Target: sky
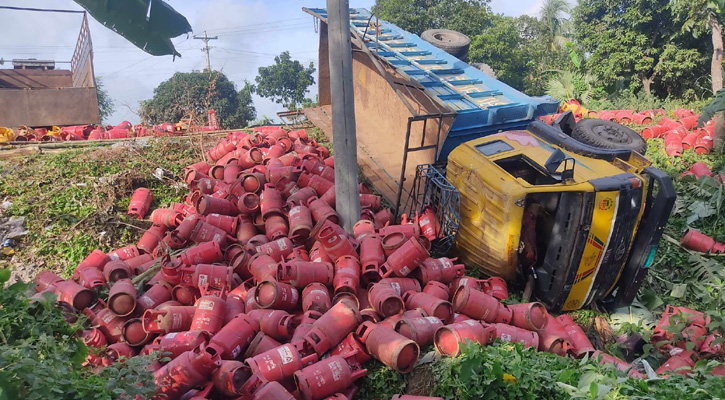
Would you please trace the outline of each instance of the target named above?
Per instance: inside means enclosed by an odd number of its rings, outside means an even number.
[[[140,120],[137,113],[139,102],[152,97],[154,87],[177,72],[187,72],[205,69],[206,61],[202,40],[193,40],[193,35],[203,35],[206,29],[209,36],[218,36],[218,40],[209,41],[212,68],[221,70],[241,89],[245,80],[253,81],[259,67],[273,64],[275,55],[288,50],[292,57],[306,65],[317,60],[318,37],[312,17],[302,11],[302,7],[326,7],[326,0],[275,0],[271,1],[239,0],[166,0],[169,4],[186,17],[192,26],[193,33],[172,39],[181,57],[173,61],[171,56],[154,57],[135,47],[122,37],[90,18],[90,28],[94,51],[94,69],[115,104],[115,111],[105,122],[115,124],[125,120],[136,123]],[[0,9],[0,59],[31,58],[71,61],[83,15],[4,10]],[[494,12],[512,16],[537,14],[542,0],[491,0],[491,6]],[[0,0],[0,5],[24,7],[83,10],[73,0]],[[273,118],[284,107],[269,100],[255,96],[254,101],[259,119],[263,115]],[[350,7],[370,9],[376,0],[350,0]],[[308,97],[314,97],[318,87],[312,86]],[[56,67],[70,69],[70,64],[61,63]],[[12,68],[11,63],[6,63],[1,68]]]

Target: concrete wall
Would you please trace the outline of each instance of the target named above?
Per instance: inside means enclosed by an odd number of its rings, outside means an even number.
[[[37,127],[56,125],[62,126],[69,125],[100,124],[97,96],[95,87],[85,88],[28,89],[6,89],[0,90],[0,126],[15,127],[22,125]]]
[[[22,69],[0,69],[0,91],[5,88],[24,89],[30,88],[34,89],[39,88],[52,88],[73,87],[72,78],[72,74],[70,70],[44,70]]]

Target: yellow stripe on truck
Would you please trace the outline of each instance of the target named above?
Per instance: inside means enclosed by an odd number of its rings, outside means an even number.
[[[579,309],[586,299],[591,289],[594,280],[601,266],[613,230],[618,204],[618,192],[598,192],[595,197],[595,201],[592,222],[575,279],[561,311],[567,311]]]

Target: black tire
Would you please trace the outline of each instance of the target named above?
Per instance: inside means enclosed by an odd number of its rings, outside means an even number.
[[[575,127],[572,132],[572,137],[580,142],[601,148],[607,149],[632,150],[641,154],[645,153],[647,146],[646,141],[636,132],[620,124],[614,122],[597,119],[582,119]]]
[[[469,37],[459,32],[445,29],[431,29],[424,31],[421,35],[421,39],[432,44],[436,47],[443,50],[456,57],[462,60],[466,60],[471,41]]]

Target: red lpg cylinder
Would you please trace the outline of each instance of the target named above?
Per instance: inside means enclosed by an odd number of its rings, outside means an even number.
[[[218,297],[211,295],[203,296],[197,301],[196,308],[190,329],[191,330],[203,330],[215,334],[221,329],[224,321],[225,313],[225,301]]]
[[[209,342],[209,346],[215,349],[220,355],[222,359],[229,360],[235,359],[246,350],[260,329],[258,322],[245,314],[239,314],[228,323],[217,333],[213,336]]]
[[[423,261],[419,267],[415,272],[415,275],[424,285],[431,281],[436,281],[444,283],[449,283],[456,279],[464,276],[465,270],[465,266],[462,264],[453,264],[458,259],[456,258],[451,259],[443,257],[438,259],[428,258]]]
[[[365,345],[356,338],[353,332],[343,339],[329,354],[333,356],[338,355],[342,355],[351,353],[355,352],[355,356],[360,364],[363,364],[371,359],[365,348]]]
[[[544,351],[563,356],[568,352],[571,346],[567,332],[563,325],[559,321],[554,318],[549,318],[544,328],[538,331],[539,337],[539,351]]]
[[[466,315],[472,318],[484,321],[488,323],[507,323],[511,322],[513,315],[512,311],[493,297],[481,292],[466,286],[461,286],[455,292],[452,303],[455,311]]]
[[[417,237],[413,237],[405,243],[393,253],[388,258],[384,264],[380,266],[380,273],[381,277],[386,278],[394,274],[400,277],[404,277],[411,273],[422,262],[429,257],[429,252],[421,243]]]
[[[336,355],[311,365],[301,370],[294,373],[294,376],[299,392],[304,400],[322,400],[331,395],[344,390],[352,384],[356,380],[366,375],[367,370],[362,368],[358,362],[353,352],[343,355]]]
[[[569,339],[571,346],[569,351],[575,358],[580,358],[587,354],[591,355],[595,350],[595,349],[584,332],[573,320],[569,314],[562,314],[556,318],[564,328],[569,337]]]
[[[129,279],[132,275],[132,271],[130,267],[123,261],[113,261],[109,262],[104,266],[104,270],[103,272],[107,282],[112,283],[118,280],[123,279]]]
[[[183,268],[184,276],[182,279],[184,283],[188,282],[193,286],[201,290],[218,290],[226,289],[227,292],[232,288],[233,272],[232,268],[226,265],[206,264],[199,264],[195,266]]]
[[[187,331],[185,332],[175,332],[159,337],[155,340],[153,345],[148,345],[145,347],[153,347],[150,350],[170,353],[169,358],[174,359],[183,353],[197,348],[202,345],[206,345],[210,338],[210,333],[203,331]]]
[[[358,259],[353,256],[347,255],[337,259],[335,263],[335,268],[333,284],[335,296],[336,295],[343,292],[356,294],[360,283],[361,268]]]
[[[212,378],[214,389],[224,396],[224,397],[231,398],[237,397],[242,386],[249,378],[251,376],[251,372],[248,366],[238,361],[226,360],[221,362],[221,366],[213,373]]]
[[[356,256],[356,252],[351,242],[344,233],[342,228],[328,220],[325,220],[316,237],[331,260],[334,261],[343,256],[348,255]]]
[[[183,252],[180,256],[181,262],[186,265],[209,264],[221,261],[225,258],[218,242],[212,241],[210,242],[205,242],[195,246],[191,247]]]
[[[137,188],[134,192],[130,200],[128,211],[128,215],[136,215],[139,219],[143,219],[147,212],[150,207],[152,200],[152,195],[151,191],[145,188]]]
[[[107,262],[112,261],[110,257],[98,249],[95,249],[80,263],[76,269],[93,268],[102,271],[104,266]]]
[[[381,238],[377,235],[368,235],[364,237],[360,243],[360,260],[362,271],[362,280],[367,283],[372,283],[376,282],[380,279],[379,268],[385,261],[385,256]]]
[[[490,277],[490,278],[483,280],[479,282],[481,289],[481,291],[487,294],[500,300],[508,299],[508,290],[507,286],[506,281],[499,277]]]
[[[548,314],[544,305],[537,302],[533,302],[531,303],[510,304],[505,307],[513,313],[513,315],[510,324],[527,330],[538,331],[545,328],[549,319],[553,319]]]
[[[287,282],[298,288],[305,287],[312,283],[318,282],[327,285],[332,285],[334,277],[334,268],[332,264],[325,262],[313,262],[298,260],[292,260],[280,265],[277,275],[277,280]]]
[[[178,399],[185,393],[191,389],[207,381],[215,369],[221,366],[221,361],[218,355],[211,349],[203,347],[199,347],[193,351],[188,351],[182,354],[154,373],[154,381],[159,389],[158,394],[165,396],[168,400]]]
[[[404,244],[408,240],[403,232],[393,232],[388,234],[382,238],[382,246],[385,256],[388,257]]]
[[[314,282],[306,286],[302,292],[302,310],[306,312],[312,310],[324,313],[331,308],[331,300],[329,292],[326,286],[322,283]]]
[[[302,315],[295,315],[295,318],[299,318],[299,323],[295,329],[292,337],[289,343],[294,343],[298,341],[304,340],[304,337],[312,328],[313,323],[319,319],[322,315],[322,313],[314,310],[304,312]]]
[[[245,360],[250,367],[253,373],[260,373],[263,377],[269,381],[280,381],[291,376],[297,371],[318,361],[317,355],[304,348],[306,342],[298,341],[299,342],[285,344]]]
[[[171,300],[172,296],[172,286],[166,282],[162,281],[155,284],[142,295],[138,298],[137,303],[140,312],[148,309],[152,309],[165,302]]]
[[[142,317],[143,328],[145,332],[152,333],[167,334],[173,332],[180,332],[189,330],[196,309],[192,306],[170,306],[152,310],[146,310]]]
[[[303,242],[309,238],[310,233],[314,227],[311,211],[305,205],[297,205],[290,208],[289,213],[289,224],[290,228],[289,230],[290,238],[300,243]]]
[[[289,238],[283,236],[283,238],[272,241],[257,247],[256,250],[257,253],[265,253],[269,254],[272,258],[279,262],[281,262],[289,256],[293,251],[294,247],[292,243]]]
[[[445,322],[449,321],[453,313],[451,303],[428,294],[421,292],[408,291],[403,294],[402,298],[405,304],[406,309],[410,310],[420,308],[424,310],[429,315],[437,318]]]
[[[91,306],[97,299],[96,293],[78,284],[71,280],[61,281],[55,283],[55,292],[58,302],[63,302],[73,307],[74,309],[79,311]]]
[[[136,307],[136,301],[137,295],[135,286],[130,279],[121,279],[114,283],[109,292],[107,304],[110,311],[120,317],[125,317],[133,313]]]
[[[252,192],[248,192],[239,197],[237,204],[238,209],[242,215],[251,216],[255,214],[259,210],[260,204],[260,200],[258,195]]]
[[[424,347],[433,343],[436,331],[444,325],[442,321],[439,318],[431,316],[432,317],[410,318],[404,318],[396,324],[395,331],[408,338],[416,342],[420,347]]]
[[[124,247],[120,248],[108,253],[109,261],[125,261],[137,257],[141,254],[138,247],[134,245],[129,245]]]
[[[450,290],[448,286],[440,282],[436,281],[429,281],[423,289],[423,293],[425,293],[443,300],[449,300],[450,296]]]
[[[292,335],[296,325],[295,321],[290,314],[283,310],[265,310],[259,309],[257,310],[249,311],[248,315],[260,324],[260,330],[274,339],[286,342]]]
[[[498,339],[504,342],[520,343],[526,347],[531,347],[538,348],[540,340],[539,335],[535,332],[531,331],[507,324],[495,323],[487,326],[493,329],[493,335],[491,340]]]
[[[137,245],[138,249],[144,253],[150,254],[154,254],[154,250],[160,245],[158,244],[162,242],[167,230],[166,226],[160,225],[152,225],[142,236],[139,241]]]
[[[261,282],[267,280],[273,280],[277,278],[278,263],[269,255],[265,253],[259,253],[252,257],[249,262],[249,269],[252,275],[257,282]]]
[[[357,329],[355,335],[360,341],[364,343],[369,354],[387,366],[401,373],[405,373],[411,371],[418,359],[420,350],[416,343],[395,331],[385,326],[372,324],[371,322],[363,322]]]
[[[237,215],[239,213],[236,205],[230,203],[234,208],[233,214],[228,215],[224,215],[216,213],[208,214],[206,217],[206,222],[221,229],[231,236],[235,236],[237,232],[238,228],[239,219]]]
[[[439,354],[446,355],[452,357],[458,356],[461,352],[460,343],[464,343],[466,340],[483,345],[486,345],[490,343],[495,333],[493,328],[483,326],[480,322],[473,320],[468,320],[440,327],[435,333],[434,338],[435,347]]]
[[[348,300],[344,299],[334,305],[317,320],[310,331],[304,338],[310,343],[318,355],[322,355],[337,345],[362,322],[362,318],[355,304]]]
[[[255,290],[255,299],[257,304],[264,309],[291,310],[296,309],[299,301],[299,291],[293,286],[285,283],[268,280],[260,283]]]
[[[93,268],[87,268],[80,270],[76,269],[74,273],[74,277],[77,277],[79,284],[84,287],[89,289],[93,289],[102,287],[106,286],[106,281],[105,277],[102,272],[97,269]]]
[[[388,317],[393,315],[400,314],[404,309],[404,303],[401,296],[390,283],[384,282],[375,283],[370,289],[368,296],[370,305],[374,308],[377,313],[384,317]]]
[[[247,348],[247,349],[240,359],[246,359],[257,355],[274,348],[279,347],[281,343],[260,331],[254,338]]]
[[[376,233],[375,227],[373,222],[369,220],[361,219],[353,225],[353,235],[358,242],[360,242],[365,238]]]
[[[318,223],[322,221],[328,220],[335,224],[339,224],[339,218],[337,214],[333,208],[327,203],[323,200],[316,197],[313,197],[308,200],[306,205],[310,210],[314,221]]]

